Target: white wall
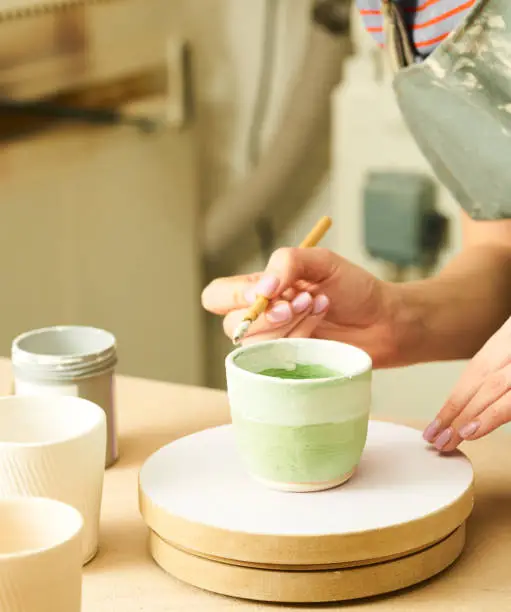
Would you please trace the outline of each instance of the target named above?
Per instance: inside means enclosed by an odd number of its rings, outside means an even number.
[[[196,182],[193,133],[167,131],[159,135],[142,136],[133,129],[64,128],[4,147],[0,152],[2,220],[0,227],[0,258],[2,270],[2,324],[0,328],[0,352],[8,357],[13,336],[26,330],[49,325],[80,324],[99,326],[110,330],[116,335],[119,345],[119,372],[127,374],[193,384],[203,384],[203,365],[200,351],[203,342],[200,307],[198,303],[200,264],[196,231]]]

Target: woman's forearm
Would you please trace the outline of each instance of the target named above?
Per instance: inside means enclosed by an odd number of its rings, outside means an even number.
[[[464,359],[471,358],[497,329],[511,316],[511,246],[476,244],[468,247],[435,277],[430,279],[400,284],[394,288],[394,322],[397,338],[397,352],[394,365],[408,365],[421,362]]]

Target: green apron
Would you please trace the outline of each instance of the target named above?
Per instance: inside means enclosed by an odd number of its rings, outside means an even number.
[[[387,46],[395,74],[393,85],[403,117],[413,137],[438,178],[472,218],[488,220],[511,218],[511,0],[480,0],[459,27],[422,62],[417,63],[399,7],[391,0],[382,0]]]

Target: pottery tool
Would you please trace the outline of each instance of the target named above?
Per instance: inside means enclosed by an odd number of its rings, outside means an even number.
[[[462,552],[465,542],[465,523],[438,543],[422,551],[394,560],[368,566],[324,571],[296,572],[254,569],[216,562],[189,554],[167,544],[152,531],[150,535],[150,552],[160,567],[182,581],[197,587],[220,594],[244,599],[278,603],[321,603],[351,600],[385,594],[405,588],[431,578],[453,564]]]
[[[242,340],[252,323],[256,321],[259,316],[265,311],[269,303],[269,299],[263,296],[258,296],[255,302],[249,310],[236,330],[233,337],[233,344],[239,344]],[[332,224],[332,219],[327,216],[323,216],[317,223],[299,246],[299,248],[308,248],[316,246],[326,233]]]
[[[418,430],[390,423],[370,421],[366,447],[357,471],[351,480],[341,487],[319,493],[294,495],[269,489],[253,480],[247,473],[238,455],[232,425],[213,428],[181,438],[160,449],[147,460],[140,471],[139,486],[140,509],[147,526],[162,540],[187,554],[233,565],[250,565],[254,571],[270,567],[282,571],[312,566],[340,567],[381,563],[419,551],[441,541],[463,524],[471,513],[473,504],[473,471],[470,461],[460,452],[445,457],[430,451]]]

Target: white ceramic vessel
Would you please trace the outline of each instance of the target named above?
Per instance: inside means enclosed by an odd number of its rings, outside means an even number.
[[[117,361],[116,339],[109,331],[85,326],[57,326],[28,331],[14,339],[12,346],[12,360],[14,375],[14,392],[18,395],[68,395],[88,399],[104,409],[107,419],[107,447],[105,466],[109,467],[118,459],[118,445],[115,404],[115,379],[114,372]]]
[[[366,441],[371,401],[372,362],[368,354],[358,348],[342,343],[316,339],[285,339],[249,345],[235,350],[226,358],[227,385],[232,420],[240,454],[249,473],[264,485],[281,490],[297,492],[320,491],[338,486],[351,478],[360,460]],[[277,370],[286,377],[261,374]],[[293,372],[308,378],[293,378]]]
[[[82,550],[81,543],[83,520],[79,512],[70,506],[54,500],[30,497],[29,498],[0,499],[0,611],[5,612],[81,612],[82,575]]]
[[[12,396],[0,398],[0,499],[15,496],[29,496],[51,498],[73,506],[82,514],[84,520],[82,561],[85,563],[94,557],[97,551],[106,446],[106,419],[104,411],[98,406],[84,399],[65,396],[55,397]]]

